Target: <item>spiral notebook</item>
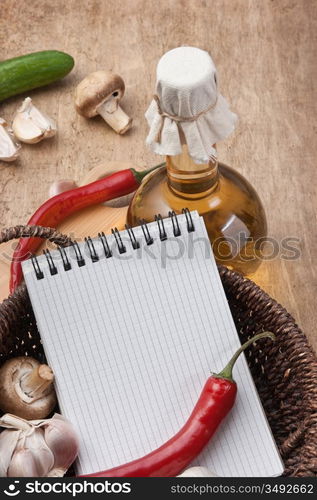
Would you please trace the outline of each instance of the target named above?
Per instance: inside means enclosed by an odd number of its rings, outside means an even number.
[[[203,219],[198,213],[186,211],[182,214],[162,220],[159,216],[154,222],[121,232],[113,230],[111,235],[100,234],[96,239],[87,238],[84,242],[23,262],[24,275],[48,361],[55,373],[57,394],[61,411],[77,428],[81,442],[76,468],[78,474],[88,474],[114,467],[142,456],[159,447],[180,429],[190,414],[211,371],[220,371],[240,344],[211,249]],[[236,404],[213,439],[194,463],[206,466],[221,476],[276,476],[282,474],[283,466],[244,357],[240,356],[234,374],[239,388]]]

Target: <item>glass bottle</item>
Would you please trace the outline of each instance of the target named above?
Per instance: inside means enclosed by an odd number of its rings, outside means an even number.
[[[183,154],[166,157],[166,166],[155,171],[148,175],[136,192],[130,204],[127,217],[127,223],[133,226],[139,225],[142,218],[147,222],[153,221],[156,213],[166,218],[171,210],[181,214],[182,208],[196,210],[203,216],[217,262],[224,264],[229,267],[248,275],[254,273],[260,263],[260,250],[261,244],[267,233],[266,217],[260,200],[255,190],[245,178],[231,168],[216,161],[211,161],[207,164],[195,164],[187,152],[187,146],[183,145]]]
[[[252,186],[240,175],[228,166],[217,162],[216,157],[215,143],[226,138],[234,129],[238,117],[229,109],[227,101],[219,92],[217,72],[213,61],[207,52],[194,47],[179,47],[166,52],[158,62],[155,92],[145,115],[149,125],[149,132],[146,142],[154,153],[166,156],[166,166],[151,173],[137,190],[130,204],[126,221],[132,226],[138,225],[143,218],[147,222],[153,221],[156,214],[167,217],[170,211],[181,212],[183,208],[197,210],[204,219],[210,241],[217,261],[245,274],[252,274],[260,263],[261,243],[266,236],[266,218],[260,200]]]

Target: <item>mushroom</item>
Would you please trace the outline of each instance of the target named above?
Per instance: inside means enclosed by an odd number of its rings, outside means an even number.
[[[54,375],[50,367],[37,361],[33,358],[24,356],[25,357],[15,357],[5,362],[0,369],[0,407],[3,412],[11,413],[25,419],[39,419],[44,418],[49,415],[56,405],[56,395],[53,385]]]
[[[12,124],[12,128],[15,135],[20,141],[31,144],[37,143],[44,139],[52,137],[56,134],[56,122],[50,118],[39,110],[32,102],[32,98],[27,97],[17,111]]]
[[[0,118],[0,160],[6,162],[11,162],[17,159],[20,153],[21,146],[14,138],[12,131],[9,127],[7,122],[4,119]]]
[[[119,105],[119,102],[124,95],[125,87],[124,81],[120,76],[109,71],[97,71],[88,75],[76,88],[75,101],[76,110],[81,115],[87,118],[95,117],[98,114],[102,116],[105,121],[119,134],[123,134],[132,127],[132,119],[122,109]]]

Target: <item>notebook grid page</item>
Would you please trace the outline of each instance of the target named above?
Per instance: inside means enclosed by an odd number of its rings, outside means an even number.
[[[37,281],[31,262],[27,261],[23,266],[25,277],[48,361],[55,373],[57,393],[61,411],[76,426],[81,438],[80,454],[77,463],[77,474],[86,474],[113,467],[144,455],[162,444],[177,432],[191,413],[210,371],[219,372],[240,344],[210,248],[203,220],[194,212],[195,233],[187,233],[185,216],[178,216],[182,237],[173,237],[172,222],[167,219],[163,221],[169,239],[161,243],[156,222],[148,225],[155,244],[146,246],[141,228],[133,229],[141,247],[133,251],[125,232],[121,234],[128,252],[105,260],[100,240],[93,241],[101,260],[95,263],[85,254],[86,265],[78,268],[71,249],[67,249],[73,268],[65,273],[58,253],[52,252],[58,274],[51,277],[45,257],[39,257],[39,264],[46,278]],[[210,443],[196,460],[196,464],[207,466],[221,476],[269,476],[281,474],[283,468],[244,357],[242,355],[236,365],[234,374],[239,388],[236,404]],[[108,241],[112,247],[113,238],[109,236]]]

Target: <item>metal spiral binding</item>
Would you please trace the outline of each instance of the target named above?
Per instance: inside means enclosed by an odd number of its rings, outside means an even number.
[[[170,211],[169,214],[168,214],[172,221],[173,227],[173,233],[175,237],[177,237],[181,235],[181,233],[178,220],[175,211]]]
[[[140,220],[140,224],[144,235],[145,240],[147,245],[149,245],[153,244],[154,240],[151,236],[146,222],[143,218],[141,222]]]
[[[52,276],[57,274],[58,272],[58,271],[56,267],[50,252],[49,250],[45,250],[44,248],[43,252],[47,260],[49,267],[50,274],[52,275]]]
[[[93,241],[90,236],[85,238],[85,243],[89,252],[91,260],[94,263],[100,260]],[[162,216],[159,214],[154,217],[158,227],[160,240],[164,241],[168,239],[167,234]],[[175,211],[170,211],[168,214],[172,222],[173,234],[176,238],[181,235],[181,231],[177,215]],[[72,243],[78,267],[86,266],[86,263],[77,240]],[[127,250],[122,240],[121,235],[116,227],[111,230],[120,254],[126,253]],[[113,255],[105,234],[102,231],[98,236],[104,251],[105,257],[109,259]],[[151,235],[148,225],[143,218],[140,223],[146,244],[150,245],[154,243],[154,239]],[[58,270],[56,266],[49,250],[42,250],[45,256],[49,267],[49,271],[52,276],[58,274]],[[64,248],[59,246],[58,249],[60,253],[65,271],[70,271],[72,267],[68,254]],[[191,214],[188,208],[184,208],[182,212],[185,216],[188,233],[195,231],[195,228]],[[135,235],[134,231],[129,225],[125,225],[126,230],[131,242],[132,248],[136,249],[140,248],[140,244]],[[38,260],[36,256],[32,256],[31,260],[37,279],[39,280],[44,278],[44,274],[41,269]]]
[[[185,215],[187,223],[187,228],[188,232],[192,232],[196,230],[195,229],[191,214],[188,208],[183,208],[182,211],[183,214]]]
[[[40,280],[44,278],[44,275],[40,268],[38,261],[36,256],[31,256],[31,260],[35,273],[37,279]]]
[[[58,245],[58,249],[60,253],[63,263],[64,270],[67,271],[71,270],[71,264],[68,258],[68,256],[64,248],[59,246]]]
[[[98,233],[98,238],[99,238],[101,242],[105,253],[105,257],[107,258],[112,257],[112,253],[109,246],[107,239],[104,232],[100,232],[102,233]]]
[[[90,236],[89,236],[85,238],[85,242],[88,248],[92,262],[94,263],[98,261],[99,261],[99,257],[96,251],[92,240]]]
[[[111,231],[116,241],[116,243],[118,247],[119,253],[122,254],[126,252],[126,248],[123,243],[122,240],[120,233],[116,227],[112,229],[111,230]]]
[[[161,241],[163,241],[167,240],[167,235],[165,229],[164,223],[161,215],[159,214],[157,215],[155,215],[155,221],[157,222],[159,230],[159,236]]]
[[[85,261],[83,257],[79,246],[77,241],[76,241],[72,243],[73,248],[75,252],[77,263],[79,267],[81,267],[85,265]]]
[[[125,227],[128,233],[129,238],[130,238],[133,249],[137,249],[140,248],[140,244],[139,243],[136,239],[135,235],[132,228],[128,225],[126,223]]]

